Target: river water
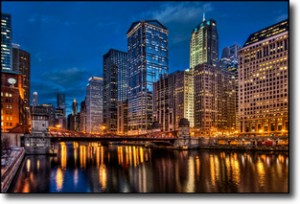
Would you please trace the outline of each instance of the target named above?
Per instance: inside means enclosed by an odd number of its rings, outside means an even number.
[[[50,192],[120,192],[124,193],[151,192],[163,193],[171,192],[190,193],[199,192],[203,193],[210,192],[288,192],[288,164],[289,160],[288,153],[254,153],[219,151],[198,151],[158,150],[147,148],[141,146],[105,145],[98,142],[62,142],[54,144],[58,151],[57,156],[26,156],[8,192],[28,193],[41,192],[45,193]]]

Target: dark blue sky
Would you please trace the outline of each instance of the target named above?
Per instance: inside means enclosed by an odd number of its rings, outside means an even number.
[[[126,33],[132,22],[144,19],[156,19],[162,22],[169,30],[169,73],[188,68],[189,64],[189,42],[192,29],[202,21],[202,15],[204,10],[207,19],[212,18],[216,20],[219,36],[219,53],[221,54],[223,48],[236,43],[242,46],[249,35],[256,31],[288,18],[288,2],[212,2],[207,1],[203,2],[81,2],[2,2],[2,12],[12,14],[13,42],[21,45],[21,48],[31,53],[31,95],[36,90],[39,95],[39,103],[53,103],[56,107],[56,92],[66,92],[67,113],[70,113],[71,103],[75,97],[79,103],[84,100],[87,81],[90,76],[102,76],[102,56],[111,48],[127,51]]]

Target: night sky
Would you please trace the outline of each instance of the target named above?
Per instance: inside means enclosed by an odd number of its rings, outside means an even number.
[[[178,70],[183,70],[189,67],[189,42],[192,29],[202,21],[203,10],[207,19],[212,18],[216,20],[219,37],[219,56],[223,48],[236,43],[242,46],[250,34],[263,28],[288,18],[288,2],[211,2],[204,2],[86,2],[2,2],[2,12],[12,15],[13,42],[21,45],[21,49],[28,51],[31,55],[31,95],[36,90],[39,95],[39,103],[51,103],[56,106],[56,92],[66,92],[66,98],[67,113],[71,113],[71,103],[75,97],[78,103],[84,100],[87,81],[90,76],[103,76],[102,56],[111,48],[127,51],[127,43],[126,34],[132,22],[144,19],[156,19],[163,23],[169,30],[169,73]]]

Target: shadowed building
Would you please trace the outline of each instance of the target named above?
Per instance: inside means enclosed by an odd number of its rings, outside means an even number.
[[[128,65],[127,54],[128,53],[113,49],[110,49],[103,57],[103,72],[104,76],[103,81],[103,122],[105,125],[107,131],[115,133],[118,132],[124,134],[124,131],[120,132],[116,129],[120,129],[124,130],[125,129],[117,126],[128,126],[123,122],[127,121],[126,115],[122,114],[122,109],[119,110],[121,111],[118,115],[118,106],[122,104],[127,101],[128,95]],[[119,119],[121,122],[117,123]]]
[[[24,103],[26,107],[26,108],[30,108],[30,54],[26,51],[22,50],[19,45],[15,44],[12,45],[13,49],[13,70],[20,74],[22,74],[24,79],[23,85],[24,93]]]
[[[128,117],[128,134],[136,135],[137,134],[143,134],[151,131],[152,127],[152,119],[153,109],[152,105],[153,83],[158,81],[160,75],[167,74],[168,70],[168,29],[157,20],[147,20],[145,21],[140,21],[132,23],[127,33],[128,47],[129,73]]]
[[[235,98],[236,100],[235,91],[235,83],[232,79],[230,72],[208,64],[200,64],[195,67],[194,74],[195,101],[195,127],[200,135],[212,135],[224,131],[229,132],[235,130],[236,124],[235,115],[236,117],[235,108]]]

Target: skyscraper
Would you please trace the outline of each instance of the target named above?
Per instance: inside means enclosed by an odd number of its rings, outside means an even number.
[[[103,72],[104,76],[103,83],[103,123],[107,126],[107,130],[111,132],[117,132],[117,119],[118,121],[117,107],[119,102],[126,102],[128,97],[128,66],[127,53],[118,50],[110,49],[103,57]]]
[[[78,111],[78,105],[76,99],[74,99],[72,105],[72,115],[77,115]]]
[[[11,15],[2,13],[1,16],[1,70],[4,71],[12,71],[12,32]]]
[[[160,75],[167,74],[168,70],[168,29],[157,20],[147,20],[145,21],[140,21],[132,23],[127,33],[128,47],[129,73],[128,117],[128,128],[129,134],[141,134],[146,133],[151,130],[152,124],[152,118],[153,110],[152,103],[153,83],[158,81]]]
[[[85,100],[81,102],[80,107],[79,122],[79,131],[84,132],[86,132],[86,107]]]
[[[239,53],[239,70],[238,74],[239,88],[239,112],[240,130],[241,134],[248,134],[269,135],[273,134],[280,135],[284,135],[288,134],[288,68],[288,57],[289,29],[288,20],[283,21],[275,24],[251,34],[248,38],[243,47]]]
[[[23,75],[24,77],[23,90],[24,88],[24,103],[27,108],[31,107],[30,106],[30,54],[27,52],[21,49],[20,50],[20,46],[16,44],[12,44],[13,50],[13,71],[18,72],[18,73]]]
[[[203,20],[198,26],[193,29],[191,38],[190,43],[190,68],[192,68],[199,64],[205,63],[210,64],[214,66],[216,66],[218,61],[218,37],[217,26],[216,21],[212,19],[206,21],[204,17]]]
[[[231,73],[226,70],[204,63],[196,66],[194,72],[195,104],[195,127],[199,135],[213,135],[218,132],[230,132],[235,131],[236,123],[235,116],[236,118],[235,107],[235,83],[231,81]]]
[[[100,132],[101,130],[101,126],[103,123],[103,78],[94,76],[93,76],[89,78],[89,79],[86,90],[86,118],[87,116],[86,125],[86,132],[90,133],[93,132]]]
[[[33,97],[32,106],[38,106],[38,92],[33,92]]]
[[[63,93],[57,93],[57,108],[63,109],[64,111],[64,115],[66,113],[65,98],[65,94]]]

